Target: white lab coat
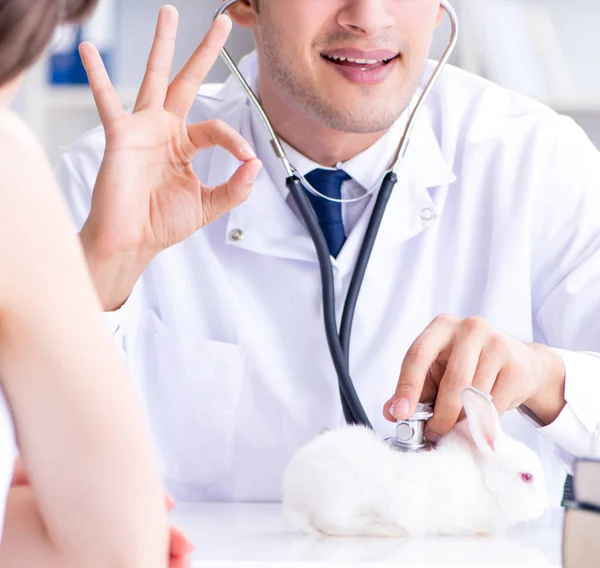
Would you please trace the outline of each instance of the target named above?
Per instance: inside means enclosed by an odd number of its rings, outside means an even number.
[[[483,316],[495,327],[523,341],[540,341],[567,350],[600,352],[600,155],[575,123],[540,105],[450,66],[433,93],[417,125],[377,240],[357,307],[351,343],[351,371],[359,396],[380,436],[392,435],[395,427],[382,418],[383,403],[393,394],[405,351],[436,315]],[[201,500],[278,500],[282,473],[293,452],[325,428],[343,423],[337,383],[323,328],[319,271],[311,239],[280,193],[284,178],[272,180],[264,168],[248,201],[180,244],[160,254],[147,269],[124,308],[108,317],[149,413],[165,482],[177,498]],[[591,432],[600,420],[600,359],[593,355],[562,352],[567,366],[567,406],[555,424],[539,430],[518,411],[509,412],[501,421],[505,430],[533,447],[543,459],[552,501],[558,505],[565,474],[555,455],[554,444],[570,453],[585,453]],[[71,147],[57,171],[78,228],[85,221],[103,150],[104,136],[99,128]],[[224,85],[208,85],[202,88],[188,120],[194,122],[214,117],[224,120],[255,145],[250,127],[250,108],[240,88],[230,80]],[[369,206],[354,228],[334,265],[338,309],[345,293],[370,212]],[[212,186],[226,180],[240,164],[220,148],[199,153],[193,164],[198,177]],[[256,58],[250,55],[242,66],[246,75],[256,74]],[[244,238],[231,238],[237,228]]]
[[[1,388],[0,389],[0,541],[2,536],[7,496],[14,469],[17,451],[16,447],[14,429],[11,414]]]

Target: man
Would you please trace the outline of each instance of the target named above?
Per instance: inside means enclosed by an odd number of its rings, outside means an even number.
[[[282,472],[294,451],[324,429],[344,423],[338,388],[324,333],[318,263],[310,238],[285,187],[285,173],[275,156],[260,120],[235,81],[198,88],[230,31],[227,18],[218,19],[198,50],[169,88],[168,79],[176,25],[174,10],[164,8],[135,112],[129,116],[118,104],[95,52],[83,53],[106,133],[106,157],[102,130],[93,131],[66,155],[58,171],[81,234],[90,267],[114,334],[123,349],[151,418],[166,486],[180,500],[277,500]],[[433,92],[414,131],[371,258],[354,319],[350,364],[355,387],[376,431],[383,437],[393,435],[393,417],[409,417],[419,401],[436,399],[435,414],[427,426],[432,440],[449,431],[461,416],[460,390],[470,383],[492,395],[505,431],[531,445],[543,458],[553,504],[559,501],[565,473],[553,453],[556,446],[564,464],[586,451],[600,415],[600,237],[597,227],[600,217],[600,155],[577,126],[539,104],[449,67]],[[326,206],[314,199],[331,252],[339,312],[374,203],[372,192],[394,156],[410,107],[434,67],[426,61],[433,35],[444,14],[439,1],[389,2],[382,0],[241,0],[230,9],[232,19],[253,30],[257,51],[244,59],[242,70],[257,92],[293,164],[322,193],[354,202]]]

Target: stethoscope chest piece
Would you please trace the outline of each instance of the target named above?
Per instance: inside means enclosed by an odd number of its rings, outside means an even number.
[[[396,427],[396,436],[384,439],[393,449],[404,452],[416,452],[427,451],[433,449],[435,445],[424,438],[425,427],[427,420],[433,416],[433,405],[419,403],[415,412],[411,417],[405,420],[398,420]]]

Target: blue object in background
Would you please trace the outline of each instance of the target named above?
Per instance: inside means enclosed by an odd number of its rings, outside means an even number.
[[[110,76],[112,77],[115,44],[116,16],[116,7],[115,0],[101,0],[95,12],[88,22],[74,27],[62,27],[59,31],[57,46],[50,57],[49,72],[49,82],[53,85],[88,85],[88,80],[78,50],[79,44],[83,41],[91,41],[98,49]]]

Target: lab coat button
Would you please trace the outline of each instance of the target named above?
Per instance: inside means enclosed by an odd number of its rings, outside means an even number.
[[[240,229],[234,229],[230,231],[229,235],[229,239],[234,242],[238,242],[242,240],[243,236],[243,231]]]
[[[427,221],[428,221],[432,220],[435,216],[435,214],[433,210],[429,208],[422,209],[420,215],[422,220]]]

